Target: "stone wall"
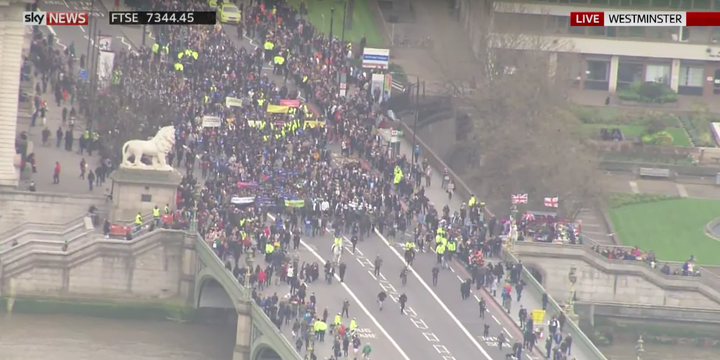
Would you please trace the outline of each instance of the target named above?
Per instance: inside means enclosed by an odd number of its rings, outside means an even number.
[[[64,194],[3,190],[0,194],[0,233],[26,222],[64,223],[85,213],[92,204],[101,209],[105,206],[105,198],[101,196],[69,194]]]
[[[515,246],[517,255],[527,267],[537,269],[542,276],[543,285],[549,295],[557,299],[567,299],[569,295],[569,287],[568,274],[571,267],[576,267],[578,279],[575,287],[578,300],[585,301],[633,304],[638,305],[665,306],[712,309],[720,310],[720,292],[713,279],[702,277],[665,276],[656,269],[651,269],[642,262],[622,261],[610,261],[582,246],[562,246],[538,243],[520,243]]]
[[[0,295],[5,296],[81,299],[86,298],[121,300],[146,300],[176,298],[190,299],[194,296],[193,287],[187,285],[194,283],[194,269],[185,263],[194,263],[194,239],[186,236],[184,232],[167,230],[159,230],[131,241],[113,240],[103,240],[75,248],[68,252],[39,250],[0,265]]]
[[[577,302],[575,305],[575,311],[584,318],[595,317],[600,317],[621,318],[639,320],[656,320],[673,321],[690,323],[713,324],[720,324],[720,310],[698,309],[685,307],[659,306],[633,305],[613,303],[601,303]]]

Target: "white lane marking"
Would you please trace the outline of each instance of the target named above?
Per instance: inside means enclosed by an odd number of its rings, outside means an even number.
[[[455,272],[455,271],[451,266],[450,269],[454,274]]]
[[[363,254],[360,250],[356,248],[355,251],[356,252],[360,255],[363,256]]]
[[[629,184],[631,189],[634,194],[639,194],[640,192],[637,182],[633,181],[629,181]]]
[[[381,273],[380,272],[380,277],[381,279],[386,281],[386,280],[385,276]]]
[[[132,50],[132,45],[126,42],[124,37],[120,36],[117,36],[118,40],[119,38],[123,44],[127,46],[128,50]]]
[[[463,278],[461,276],[457,275],[456,275],[460,282],[464,282]]]
[[[243,35],[243,38],[247,39],[249,43],[253,48],[253,50],[256,50],[259,46],[254,43],[253,39],[245,35]]]
[[[681,198],[688,198],[689,196],[687,191],[684,185],[682,184],[676,184],[677,189],[679,194]]]
[[[84,37],[85,39],[90,41],[91,45],[92,46],[97,47],[96,43],[95,45],[95,40],[90,38],[88,35],[85,35]]]
[[[79,26],[81,30],[81,31],[85,33],[86,31],[83,26]]]
[[[53,36],[57,37],[57,35],[52,26],[48,25],[47,27],[48,31],[50,31],[53,35]]]
[[[483,347],[479,344],[475,338],[442,301],[432,289],[412,267],[408,267],[416,278],[423,286],[441,307],[463,332],[466,336],[486,358],[488,360],[492,360],[492,358]],[[375,228],[375,232],[380,238],[399,259],[404,263],[404,258],[395,248],[391,246],[387,239]]]
[[[497,324],[501,325],[499,324],[501,324],[499,320],[493,315],[490,316],[497,322]]]
[[[503,331],[511,338],[509,339],[513,339],[514,338],[506,328],[503,328]]]
[[[345,283],[341,282],[337,273],[334,277],[338,280],[338,282],[346,291],[361,309],[370,319],[381,332],[387,338],[400,354],[404,360],[411,360],[407,354],[403,350],[378,321],[364,305],[349,287]],[[301,239],[300,243],[312,254],[319,260],[324,263],[326,260],[316,252],[313,248],[303,241]],[[275,217],[271,215],[267,216],[275,222]],[[488,356],[488,360],[491,360]]]
[[[474,298],[479,302],[482,300],[476,295],[474,295]]]

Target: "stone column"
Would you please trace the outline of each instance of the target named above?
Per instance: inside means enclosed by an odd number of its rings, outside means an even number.
[[[558,60],[558,53],[556,52],[551,52],[548,57],[548,75],[550,79],[554,82],[557,70]]]
[[[617,89],[617,81],[619,66],[619,56],[612,56],[611,58],[609,72],[609,93],[615,93]]]
[[[681,60],[677,59],[673,59],[672,61],[671,70],[670,85],[671,89],[675,92],[678,92],[680,82]]]
[[[238,317],[236,333],[236,343],[233,355],[233,360],[250,360],[252,348],[252,304],[248,301],[241,301],[237,306]]]
[[[24,27],[22,20],[24,5],[20,3],[15,3],[11,1],[9,6],[0,6],[0,53],[2,57],[2,66],[0,66],[0,187],[5,186],[14,187],[18,186],[18,174],[15,164],[15,143],[17,122],[18,98],[20,79],[20,68],[22,64],[22,50],[24,38]]]

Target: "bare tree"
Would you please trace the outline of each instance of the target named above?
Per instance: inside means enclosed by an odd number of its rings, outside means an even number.
[[[598,198],[599,192],[595,180],[598,159],[595,153],[583,144],[580,122],[573,112],[567,97],[568,86],[577,74],[569,74],[564,63],[558,63],[559,58],[571,58],[572,51],[572,43],[542,31],[524,31],[522,23],[516,25],[520,30],[494,33],[495,29],[509,29],[511,24],[503,23],[502,26],[487,27],[471,36],[476,60],[470,66],[456,61],[442,49],[443,42],[436,42],[435,54],[439,69],[446,75],[448,88],[452,91],[459,112],[467,113],[469,123],[464,125],[459,119],[461,131],[452,153],[450,166],[465,177],[474,186],[480,189],[479,193],[508,204],[511,194],[529,193],[532,201],[541,202],[544,197],[559,197],[564,215],[573,216],[581,207],[588,206]]]

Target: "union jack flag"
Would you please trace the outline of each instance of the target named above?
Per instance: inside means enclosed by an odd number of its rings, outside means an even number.
[[[559,200],[558,197],[547,197],[545,198],[544,199],[544,205],[547,207],[557,208]]]
[[[528,194],[526,193],[524,194],[519,194],[511,195],[511,203],[514,204],[524,204],[528,202]]]

